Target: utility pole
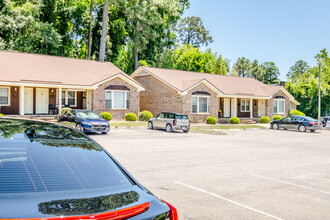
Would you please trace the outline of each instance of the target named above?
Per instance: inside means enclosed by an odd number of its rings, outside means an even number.
[[[321,61],[319,58],[319,84],[318,99],[318,120],[321,120]]]

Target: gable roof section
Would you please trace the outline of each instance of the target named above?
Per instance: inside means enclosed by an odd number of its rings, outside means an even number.
[[[156,68],[150,67],[141,67],[132,74],[133,78],[139,75],[144,75],[147,73],[157,78],[171,87],[176,89],[180,93],[186,93],[190,89],[197,85],[202,81],[214,88],[216,88],[221,96],[253,97],[269,98],[275,93],[281,89],[285,90],[289,97],[294,100],[294,97],[289,93],[281,86],[267,85],[259,81],[252,78],[212,74],[177,70]]]
[[[52,56],[17,52],[0,51],[0,82],[23,84],[47,84],[58,86],[88,87],[97,88],[98,85],[114,78],[119,77],[128,82],[140,90],[144,90],[142,86],[137,82],[113,64],[110,62],[101,62],[89,60]]]

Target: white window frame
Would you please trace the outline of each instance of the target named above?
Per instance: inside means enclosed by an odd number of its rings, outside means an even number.
[[[71,91],[69,92],[74,92],[75,94],[75,103],[74,105],[70,105],[70,107],[77,107],[77,91],[74,90],[62,89],[62,92],[65,92],[65,94],[64,98],[62,94],[62,99],[65,98],[65,103],[64,105],[68,105],[68,92]],[[59,102],[62,102],[62,100],[59,100],[59,91],[57,88],[56,93],[56,105],[59,105]],[[63,105],[63,103],[61,104]],[[61,106],[63,107],[65,106]]]
[[[0,106],[10,106],[11,100],[11,88],[9,87],[3,87],[1,86],[0,88],[8,89],[8,103],[6,104],[0,104]]]
[[[250,99],[241,99],[240,108],[241,112],[250,112],[251,110],[251,104]],[[246,110],[247,102],[248,100],[249,104],[249,110]],[[244,103],[244,108],[243,110],[243,106],[242,102],[243,104],[243,100],[245,104]]]
[[[111,108],[106,108],[106,105],[105,108],[108,109],[124,110],[128,109],[129,106],[127,106],[127,101],[129,97],[129,91],[123,90],[105,90],[105,101],[106,99],[106,94],[107,92],[111,92]],[[124,108],[114,108],[114,92],[123,92],[124,94],[124,100],[125,98],[124,104]]]
[[[285,99],[274,99],[273,102],[273,113],[276,114],[285,114]],[[280,107],[279,109],[280,103],[279,105],[280,101],[283,101],[283,112],[280,112]],[[274,103],[276,100],[277,102],[277,107],[276,105],[277,109],[277,112],[274,111],[274,106],[275,108]]]
[[[192,107],[193,109],[192,101],[191,104],[191,113],[194,114],[210,114],[210,96],[206,95],[193,95],[191,99],[192,100],[193,98],[197,98],[197,112],[194,113]],[[207,112],[200,112],[199,106],[199,102],[200,98],[207,98]]]

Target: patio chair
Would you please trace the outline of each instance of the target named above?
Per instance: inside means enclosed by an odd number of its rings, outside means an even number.
[[[57,114],[57,111],[54,105],[55,104],[49,104],[49,109],[48,107],[49,111],[49,114]]]

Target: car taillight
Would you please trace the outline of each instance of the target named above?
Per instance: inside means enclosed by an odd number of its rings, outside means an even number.
[[[308,122],[312,125],[318,125],[318,123],[316,122]]]
[[[30,218],[20,219],[23,220],[60,220],[58,219],[65,220],[84,220],[88,219],[99,220],[120,220],[124,219],[129,218],[142,213],[149,209],[150,204],[149,202],[143,204],[123,209],[113,211],[105,213],[89,215],[79,216],[58,217],[42,218]]]
[[[177,120],[174,120],[173,122],[173,126],[176,126],[177,122]]]
[[[172,206],[172,205],[163,200],[162,201],[168,205],[170,209],[169,216],[167,216],[171,219],[169,220],[177,220],[179,219],[178,216],[176,208]]]

